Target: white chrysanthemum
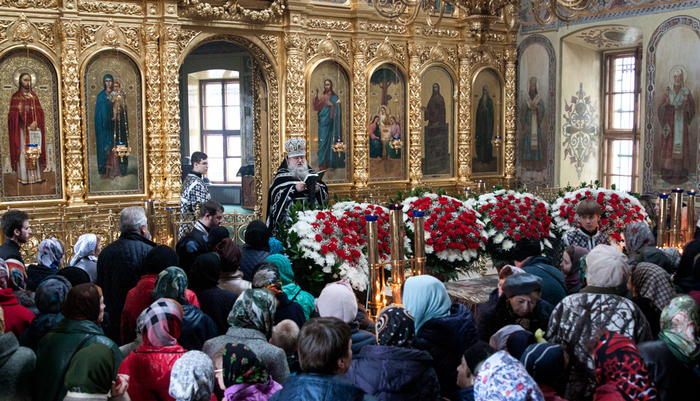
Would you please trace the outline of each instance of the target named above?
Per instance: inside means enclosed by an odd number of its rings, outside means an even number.
[[[502,249],[506,251],[507,251],[513,248],[515,244],[514,243],[514,242],[508,239],[505,239],[502,244]]]
[[[499,233],[495,235],[493,239],[493,243],[498,244],[502,243],[504,241],[505,237],[503,234]],[[494,232],[495,234],[495,229]]]

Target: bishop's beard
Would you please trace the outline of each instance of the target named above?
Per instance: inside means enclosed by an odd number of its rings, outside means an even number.
[[[305,181],[308,175],[308,165],[306,161],[304,161],[303,166],[299,167],[296,164],[288,166],[288,169],[292,176],[296,178],[300,181]]]
[[[529,91],[529,95],[531,99],[533,99],[537,96],[538,92],[537,89],[532,89]]]

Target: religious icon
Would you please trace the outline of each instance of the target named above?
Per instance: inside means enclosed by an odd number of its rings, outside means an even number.
[[[449,73],[443,67],[430,67],[423,76],[421,93],[422,103],[426,105],[421,108],[423,120],[426,124],[423,128],[423,147],[422,170],[424,175],[433,177],[444,176],[451,176],[452,156],[450,128],[450,122],[453,117],[453,81]]]
[[[395,66],[387,64],[378,68],[371,76],[369,88],[370,93],[369,100],[369,110],[373,112],[369,125],[370,153],[370,180],[381,180],[404,179],[404,166],[405,142],[401,132],[405,122],[401,118],[406,115],[405,102],[405,86],[402,74]]]
[[[489,68],[479,73],[474,84],[474,100],[472,104],[474,119],[474,151],[472,165],[472,172],[477,173],[497,173],[501,170],[499,166],[501,149],[494,145],[496,136],[500,136],[500,122],[502,118],[501,109],[501,86],[499,77]]]
[[[29,72],[22,72],[19,77],[17,91],[12,95],[8,120],[8,127],[11,163],[12,168],[18,177],[18,181],[23,185],[43,183],[42,170],[46,165],[45,128],[43,109],[37,95],[32,89],[32,78]]]
[[[658,109],[658,118],[662,129],[659,149],[662,159],[661,176],[664,181],[674,184],[681,184],[688,181],[689,172],[693,167],[691,163],[691,155],[695,152],[690,146],[689,127],[694,117],[696,106],[692,93],[686,84],[685,79],[684,67],[678,65],[672,69],[671,85],[667,86]]]
[[[379,126],[380,117],[376,114],[372,119],[372,121],[369,126],[370,147],[370,158],[382,158],[383,150],[381,138],[381,134]]]
[[[318,118],[318,151],[317,149],[319,172],[328,169],[345,168],[345,153],[337,153],[333,151],[332,147],[334,143],[343,137],[342,132],[342,106],[337,95],[333,90],[333,82],[329,77],[323,81],[323,92],[319,96],[319,89],[315,88],[315,94],[312,103],[313,110],[317,112]]]
[[[537,86],[538,82],[536,77],[531,77],[529,81],[530,82],[528,94],[526,101],[526,108],[523,117],[523,126],[524,130],[522,155],[525,160],[538,160],[542,159],[542,135],[541,126],[545,113],[545,109],[544,102],[538,92]]]

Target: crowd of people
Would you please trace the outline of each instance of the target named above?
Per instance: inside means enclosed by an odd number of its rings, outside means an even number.
[[[316,298],[295,281],[292,265],[263,221],[253,221],[247,228],[243,247],[232,241],[229,229],[221,225],[223,206],[210,200],[201,204],[195,228],[177,243],[176,249],[151,242],[144,208],[126,207],[119,216],[120,238],[101,249],[100,237],[90,233],[80,236],[68,261],[65,243],[51,237],[39,242],[35,264],[24,265],[20,250],[31,235],[30,216],[14,209],[3,213],[0,224],[7,240],[0,248],[0,400],[72,400],[423,400],[670,401],[695,399],[700,391],[700,266],[700,241],[690,241],[682,251],[655,248],[655,238],[645,223],[631,223],[625,230],[625,253],[597,230],[601,209],[594,201],[583,201],[579,209],[581,227],[566,235],[551,260],[538,240],[522,239],[512,249],[513,264],[499,268],[499,282],[488,301],[474,310],[451,300],[443,283],[429,274],[407,278],[402,289],[402,306],[390,305],[371,317],[346,281],[329,283]]]

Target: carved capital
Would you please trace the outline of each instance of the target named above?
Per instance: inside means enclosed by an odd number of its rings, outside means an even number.
[[[164,26],[163,33],[165,40],[170,41],[177,41],[179,38],[181,30],[180,28],[174,25],[170,25],[165,27]]]
[[[288,33],[284,35],[285,48],[289,51],[303,51],[305,44],[305,36],[301,34],[297,33]]]
[[[148,45],[148,42],[156,42],[159,40],[160,36],[160,26],[155,24],[151,26],[148,26],[141,31],[144,43]]]
[[[517,53],[517,49],[513,48],[514,49],[507,49],[504,56],[507,62],[507,63],[511,63],[515,64],[517,62],[517,58],[518,54]]]
[[[352,50],[354,55],[356,56],[360,56],[365,57],[368,51],[368,42],[364,39],[353,39],[352,42]]]
[[[62,40],[77,40],[79,29],[79,25],[77,22],[69,21],[64,21],[61,25],[61,29],[60,31]]]
[[[410,57],[420,57],[421,54],[423,50],[423,46],[419,43],[413,41],[409,41],[411,42],[408,42],[408,53]]]

